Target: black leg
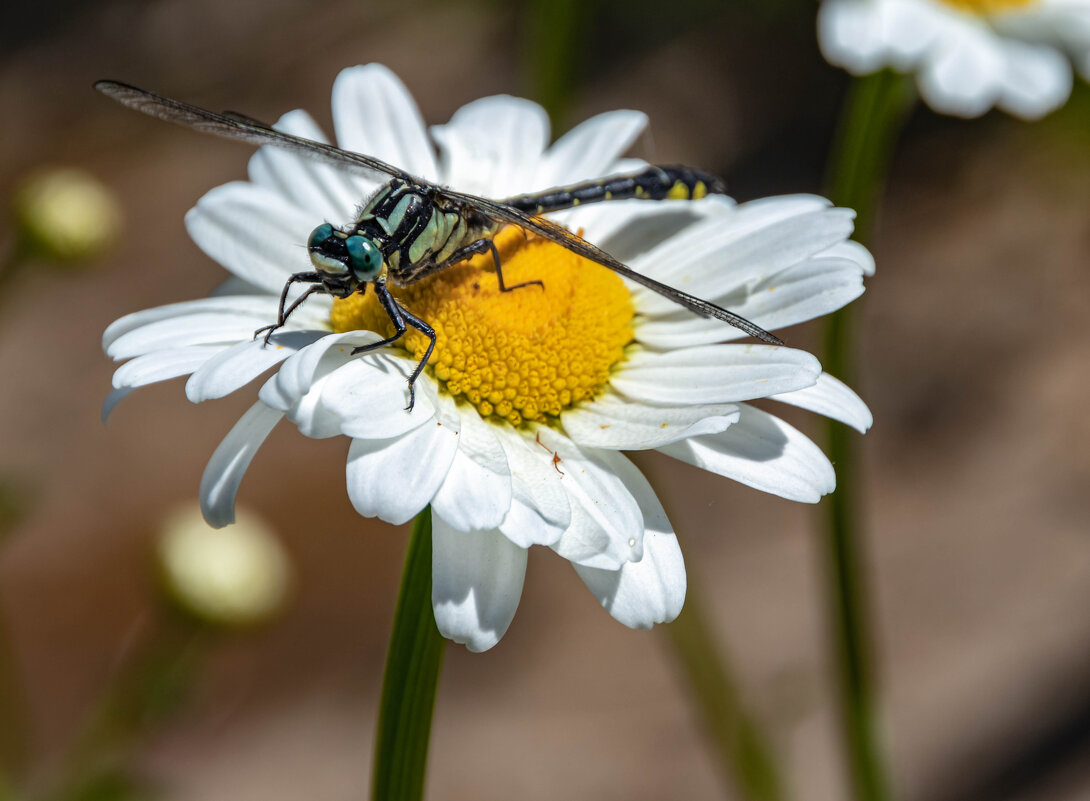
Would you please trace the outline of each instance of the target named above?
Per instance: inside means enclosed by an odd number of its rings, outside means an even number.
[[[402,315],[402,309],[394,300],[383,284],[375,284],[375,292],[381,304],[388,315],[396,330],[394,335],[369,344],[353,348],[351,354],[356,355],[372,351],[394,343],[406,332],[406,325]]]
[[[374,287],[376,295],[395,327],[396,334],[376,342],[354,348],[352,354],[354,355],[375,350],[398,340],[405,332],[407,328],[406,321],[430,339],[429,346],[408,380],[410,396],[406,411],[412,411],[415,401],[415,381],[419,378],[433,351],[436,343],[436,335],[432,327],[399,305],[389,292],[384,283],[375,283]]]
[[[440,270],[475,256],[491,251],[499,286],[501,292],[508,292],[520,288],[532,285],[540,286],[544,291],[544,285],[542,281],[538,280],[523,282],[510,287],[506,286],[503,276],[500,259],[493,240],[481,238],[456,251],[447,259],[438,266]]]
[[[284,325],[287,319],[304,300],[316,292],[325,291],[321,283],[323,276],[317,272],[295,273],[287,280],[281,294],[278,310],[277,322],[273,324],[259,328],[254,333],[254,340],[263,332],[265,332],[265,344],[267,345],[272,334]],[[290,308],[285,309],[288,294],[293,283],[307,283],[315,284],[291,304]]]

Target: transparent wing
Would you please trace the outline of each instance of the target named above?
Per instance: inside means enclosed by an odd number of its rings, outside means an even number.
[[[256,120],[235,112],[218,113],[155,94],[120,82],[102,80],[95,83],[94,88],[128,107],[157,118],[189,127],[199,131],[260,146],[271,145],[294,151],[322,161],[372,175],[382,176],[382,180],[392,177],[420,185],[431,185],[395,167],[372,157],[343,150],[331,145],[279,132]]]
[[[218,113],[155,94],[120,82],[102,80],[95,83],[96,89],[126,106],[159,119],[187,126],[199,131],[260,146],[271,145],[294,151],[325,162],[363,172],[396,178],[418,186],[429,187],[437,194],[457,203],[466,205],[495,220],[517,225],[612,270],[702,316],[716,318],[768,343],[779,345],[784,344],[780,339],[744,318],[718,306],[638,273],[595,246],[564,228],[540,216],[533,216],[501,203],[439,187],[372,157],[339,149],[331,145],[279,132],[256,120],[235,112]]]
[[[453,200],[469,206],[494,219],[517,225],[557,244],[579,255],[604,266],[625,277],[702,316],[718,319],[754,337],[770,344],[784,345],[782,340],[746,319],[714,304],[657,281],[637,272],[594,245],[563,227],[543,217],[530,215],[495,201],[440,188],[440,193]]]

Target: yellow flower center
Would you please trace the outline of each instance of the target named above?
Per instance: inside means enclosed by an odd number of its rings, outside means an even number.
[[[429,370],[450,395],[473,403],[483,417],[496,416],[517,426],[524,421],[545,421],[576,402],[592,397],[607,383],[611,369],[623,356],[625,346],[632,341],[634,309],[630,294],[618,275],[553,243],[508,226],[495,239],[507,287],[530,281],[543,281],[544,289],[534,284],[500,293],[490,252],[408,286],[389,288],[401,304],[436,330],[436,346],[429,362]],[[395,329],[372,291],[334,300],[331,321],[334,331],[371,330],[390,337]],[[416,359],[422,358],[429,342],[426,336],[411,328],[397,343]]]
[[[1005,12],[1032,5],[1039,0],[940,0],[945,4],[967,12],[981,15]]]

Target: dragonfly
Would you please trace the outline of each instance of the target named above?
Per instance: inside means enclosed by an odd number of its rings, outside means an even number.
[[[477,255],[490,253],[501,292],[545,284],[539,280],[507,286],[494,239],[502,228],[511,224],[605,267],[699,315],[717,319],[769,344],[784,345],[777,337],[742,316],[637,272],[584,238],[542,215],[591,203],[633,198],[648,200],[697,199],[709,194],[725,194],[725,185],[718,177],[692,167],[653,165],[631,173],[495,200],[456,191],[419,178],[376,158],[276,130],[258,120],[236,112],[214,112],[120,82],[102,79],[93,85],[101,93],[142,113],[203,132],[260,146],[271,145],[378,179],[383,184],[363,205],[353,221],[339,228],[323,222],[310,233],[306,246],[313,269],[292,274],[282,289],[276,322],[255,331],[268,339],[310,295],[320,293],[342,298],[371,289],[394,327],[394,335],[352,349],[355,355],[395,344],[411,326],[429,338],[429,345],[409,377],[409,411],[414,406],[414,385],[426,366],[437,342],[433,328],[398,302],[389,288],[409,285]],[[309,286],[288,304],[291,290],[296,283]]]

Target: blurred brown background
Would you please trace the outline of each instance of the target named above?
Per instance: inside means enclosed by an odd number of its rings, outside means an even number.
[[[994,114],[968,124],[917,110],[897,152],[874,244],[879,267],[863,301],[864,394],[877,421],[866,442],[874,617],[895,786],[907,801],[1090,798],[1090,425],[1085,406],[1090,348],[1090,92],[1081,84],[1068,107],[1034,126]],[[208,188],[243,176],[248,150],[127,113],[90,90],[95,78],[113,77],[213,108],[232,108],[266,119],[303,106],[329,127],[329,88],[340,67],[379,60],[400,74],[432,124],[482,94],[552,92],[534,71],[534,11],[514,4],[176,0],[53,3],[5,7],[0,60],[0,198],[29,170],[43,163],[83,165],[119,193],[128,221],[123,241],[96,269],[23,275],[0,309],[0,472],[32,490],[31,510],[0,555],[0,601],[29,694],[35,775],[47,774],[154,614],[151,535],[166,509],[195,497],[204,462],[253,397],[249,392],[193,407],[176,381],[137,391],[104,427],[98,417],[113,367],[98,346],[105,325],[131,310],[205,295],[224,275],[183,233],[182,214]],[[140,750],[141,768],[174,800],[355,799],[365,794],[379,685],[406,534],[354,515],[344,491],[345,440],[311,441],[282,425],[254,461],[239,498],[276,525],[297,563],[295,601],[276,625],[220,644],[184,711]],[[661,632],[630,632],[605,615],[562,559],[534,551],[518,616],[500,646],[482,656],[449,647],[437,702],[429,782],[431,799],[721,798],[725,791]],[[570,123],[607,108],[640,107],[653,118],[646,155],[718,170],[740,198],[820,190],[822,164],[847,78],[819,59],[809,2],[586,3],[567,80]],[[657,458],[643,458],[682,539],[689,569],[706,593],[748,704],[767,726],[800,800],[846,797],[836,735],[822,576],[813,511]],[[794,345],[812,342],[812,329],[787,332]]]

